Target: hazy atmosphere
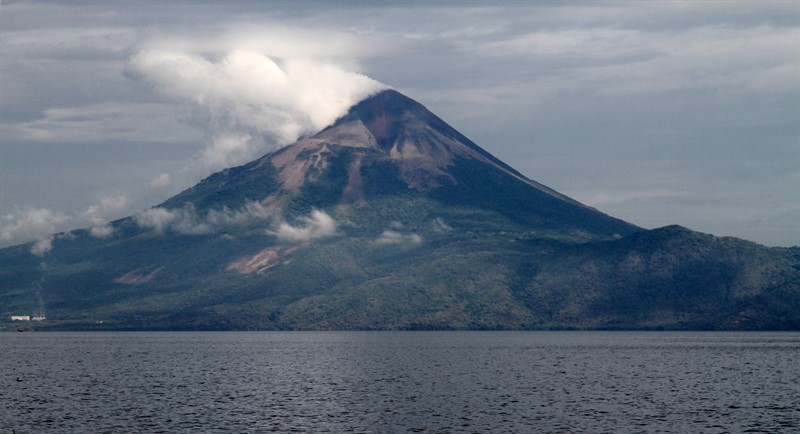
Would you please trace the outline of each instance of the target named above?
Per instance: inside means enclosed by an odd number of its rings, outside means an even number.
[[[795,1],[511,2],[404,2],[399,6],[384,6],[379,2],[26,2],[3,1],[0,11],[0,246],[43,239],[53,232],[83,227],[102,228],[107,221],[143,211],[220,169],[252,160],[330,124],[354,103],[380,89],[390,86],[423,104],[476,143],[532,179],[613,216],[647,228],[676,224],[721,236],[734,236],[773,246],[800,245],[800,3]]]

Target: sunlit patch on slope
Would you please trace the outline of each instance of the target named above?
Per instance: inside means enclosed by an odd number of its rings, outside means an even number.
[[[137,285],[147,283],[153,280],[163,268],[163,266],[151,266],[149,267],[144,267],[133,270],[115,279],[113,282],[130,285]]]
[[[237,259],[230,263],[226,268],[227,271],[236,271],[242,274],[249,274],[256,273],[261,274],[278,265],[287,265],[290,261],[285,257],[297,250],[297,246],[290,247],[274,246],[260,251],[253,255],[244,256]]]

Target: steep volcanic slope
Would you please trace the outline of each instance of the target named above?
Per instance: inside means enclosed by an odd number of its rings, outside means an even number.
[[[247,164],[217,173],[158,206],[113,223],[114,235],[99,240],[83,229],[54,237],[52,251],[39,258],[30,254],[31,244],[0,250],[0,326],[10,327],[9,316],[45,310],[48,320],[31,325],[40,328],[160,329],[399,329],[678,328],[773,329],[800,328],[800,250],[772,249],[739,240],[714,237],[675,227],[646,231],[581,204],[531,180],[489,154],[419,104],[390,89],[362,101],[329,128]]]
[[[190,203],[201,208],[226,206],[234,208],[254,199],[271,210],[282,211],[290,216],[336,205],[364,205],[375,199],[400,196],[430,199],[443,204],[491,210],[531,229],[543,231],[559,237],[586,239],[624,235],[638,230],[635,226],[601,213],[523,176],[470,141],[418,103],[393,90],[387,90],[361,102],[332,126],[319,133],[246,165],[215,174],[197,186],[166,202],[165,207],[181,207]]]

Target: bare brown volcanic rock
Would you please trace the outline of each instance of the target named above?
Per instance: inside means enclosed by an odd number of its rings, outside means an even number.
[[[391,89],[365,99],[327,129],[247,164],[218,172],[160,205],[113,223],[114,233],[108,238],[93,238],[87,229],[54,236],[52,250],[40,258],[31,254],[31,244],[0,249],[0,327],[11,328],[10,316],[46,311],[47,320],[25,325],[42,329],[554,329],[800,329],[800,250],[766,247],[733,238],[719,238],[678,227],[645,230],[577,202],[525,176],[479,147],[417,102]]]

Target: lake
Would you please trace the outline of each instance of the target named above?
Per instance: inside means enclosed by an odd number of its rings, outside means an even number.
[[[800,333],[632,332],[117,332],[0,333],[0,362],[2,369],[0,433],[135,432],[475,432],[488,433],[517,432],[623,433],[650,432],[800,432]]]

